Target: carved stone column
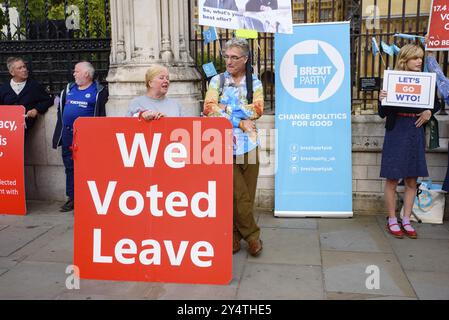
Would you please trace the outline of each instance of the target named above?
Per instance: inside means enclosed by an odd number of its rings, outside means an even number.
[[[178,0],[111,0],[111,11],[112,37],[110,62],[110,68],[107,80],[109,84],[109,100],[107,106],[107,116],[125,116],[129,103],[134,97],[144,94],[146,90],[144,81],[145,73],[151,64],[161,64],[167,66],[170,72],[171,83],[168,96],[178,100],[183,108],[183,115],[196,116],[200,114],[200,106],[198,102],[201,98],[200,82],[201,76],[197,70],[189,53],[188,38],[188,11],[187,4]]]

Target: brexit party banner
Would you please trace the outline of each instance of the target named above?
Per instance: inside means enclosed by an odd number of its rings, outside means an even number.
[[[7,106],[1,105],[0,108],[0,214],[22,215],[26,215],[25,185],[24,178],[24,148],[25,108],[22,106]]]
[[[428,30],[428,40],[426,44],[426,50],[430,51],[445,50],[449,50],[449,2],[446,0],[433,0],[431,5],[430,18]]]
[[[292,33],[292,12],[290,0],[198,0],[198,7],[199,25],[219,27],[229,29],[246,29],[257,30],[258,32],[279,33]]]
[[[350,68],[350,27],[349,22],[336,23],[303,24],[294,26],[292,35],[276,34],[275,39],[276,77],[276,113],[275,124],[278,135],[276,153],[277,172],[275,174],[275,215],[282,217],[352,217],[352,178]]]
[[[232,244],[233,190],[232,177],[233,149],[232,126],[225,118],[166,118],[149,122],[135,118],[80,118],[75,122],[73,152],[75,167],[75,184],[74,263],[78,268],[81,279],[209,284],[228,284],[232,278]]]
[[[387,97],[381,101],[382,105],[402,107],[407,107],[421,109],[433,109],[436,86],[436,73],[412,72],[406,71],[384,70],[384,77],[383,88],[387,93]]]

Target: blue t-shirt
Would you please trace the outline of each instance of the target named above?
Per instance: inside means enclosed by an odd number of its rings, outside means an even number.
[[[89,87],[81,91],[76,84],[68,93],[66,98],[66,102],[64,107],[63,120],[63,125],[72,127],[74,122],[78,117],[90,117],[94,116],[95,106],[96,101],[97,89],[95,83],[92,83]]]

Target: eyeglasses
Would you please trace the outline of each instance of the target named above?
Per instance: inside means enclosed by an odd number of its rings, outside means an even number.
[[[233,56],[223,55],[223,59],[226,60],[230,59],[232,61],[237,61],[243,57],[246,57],[244,56]]]

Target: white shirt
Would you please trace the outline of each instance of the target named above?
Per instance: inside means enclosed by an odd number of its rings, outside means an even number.
[[[19,95],[21,91],[22,91],[26,84],[26,81],[17,83],[12,78],[10,82],[11,87],[17,95]]]

